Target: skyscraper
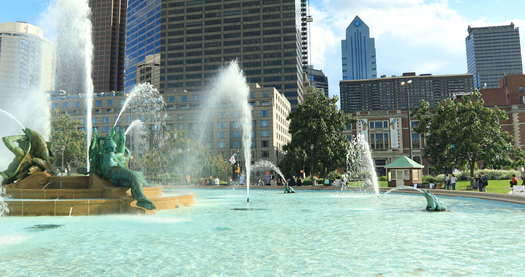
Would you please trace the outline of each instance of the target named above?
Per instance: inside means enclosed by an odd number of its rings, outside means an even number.
[[[509,25],[482,27],[469,27],[466,39],[466,47],[468,68],[468,72],[473,74],[475,88],[495,88],[499,87],[499,82],[505,75],[514,74],[523,74],[523,69],[519,33],[519,28],[515,27],[513,23]]]
[[[160,53],[161,45],[160,34],[161,36],[161,0],[129,0],[128,3],[127,15],[126,36],[125,64],[124,83],[124,87],[125,91],[129,91],[135,86],[137,78],[137,66],[146,62],[146,56],[148,56]]]
[[[346,39],[341,41],[342,59],[342,66],[343,80],[348,80],[371,79],[377,77],[376,54],[375,45],[375,39],[370,37],[370,29],[357,15],[346,30]]]
[[[11,22],[0,24],[0,96],[14,95],[15,97],[23,91],[37,91],[42,92],[54,89],[54,49],[51,43],[44,38],[42,30],[38,27],[24,22]],[[10,103],[5,97],[1,100]]]
[[[307,53],[307,31],[308,27],[307,4],[306,0],[234,1],[212,1],[166,0],[163,2],[162,17],[161,91],[176,90],[197,92],[217,73],[219,68],[232,60],[238,60],[246,75],[248,82],[261,84],[266,87],[274,87],[283,93],[294,106],[303,100],[303,78],[304,58]]]
[[[127,0],[89,0],[89,5],[92,12],[91,18],[92,22],[93,42],[94,48],[92,77],[95,92],[119,91],[123,89],[124,54],[125,44],[125,31]]]
[[[324,74],[322,70],[315,69],[311,66],[307,68],[307,73],[310,84],[312,87],[317,88],[323,90],[324,93],[327,98],[329,96],[328,83],[328,79],[326,75]]]

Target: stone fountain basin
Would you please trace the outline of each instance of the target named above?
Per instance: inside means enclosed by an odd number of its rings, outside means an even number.
[[[13,216],[64,216],[73,215],[78,216],[129,213],[134,214],[150,214],[154,212],[136,206],[129,188],[117,187],[96,175],[84,176],[74,176],[62,177],[50,176],[44,173],[37,173],[14,184],[7,185],[6,190],[8,207],[10,211],[8,215]],[[163,196],[162,187],[146,187],[143,192],[156,206],[158,210],[173,209],[194,204],[194,198],[193,194]]]

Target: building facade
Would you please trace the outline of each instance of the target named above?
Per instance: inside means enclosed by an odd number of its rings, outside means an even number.
[[[480,90],[481,93],[486,106],[493,107],[497,107],[508,113],[508,119],[501,122],[502,129],[508,132],[513,137],[515,146],[525,150],[525,75],[519,74],[521,75],[508,75],[500,80],[499,88],[485,89]]]
[[[323,91],[326,97],[329,97],[329,90],[328,77],[324,74],[322,70],[314,69],[314,68],[310,66],[307,70],[307,74],[310,85],[315,88],[319,89]]]
[[[417,75],[414,73],[404,73],[403,76],[395,77],[348,81],[344,80],[340,82],[340,89],[341,109],[346,112],[372,111],[379,110],[403,110],[416,108],[423,99],[432,104],[459,94],[469,93],[473,91],[472,75],[468,74],[448,75],[433,75],[427,74]]]
[[[265,87],[274,87],[285,95],[294,107],[303,101],[303,68],[308,49],[307,32],[308,27],[307,0],[233,1],[214,1],[164,0],[162,8],[162,23],[161,82],[160,90],[163,94],[172,91],[198,91],[206,85],[208,79],[216,75],[221,67],[233,60],[237,60],[243,69],[249,83],[259,83]]]
[[[291,110],[291,104],[281,93],[274,88],[265,88],[258,85],[250,85],[250,103],[252,107],[253,132],[252,137],[252,160],[256,161],[262,159],[271,161],[277,164],[283,157],[283,146],[289,143],[291,139],[289,132],[289,122],[287,118]],[[219,110],[214,115],[215,120],[212,124],[207,136],[208,140],[205,142],[211,151],[221,154],[226,159],[239,152],[242,146],[242,131],[238,118],[227,109]],[[166,126],[170,129],[180,130],[191,136],[195,133],[196,129],[201,123],[198,115],[203,113],[202,109],[189,108],[199,104],[199,99],[194,99],[188,91],[184,94],[168,92],[163,95],[166,106],[167,115],[166,120]],[[93,125],[102,134],[107,134],[114,123],[126,99],[126,94],[115,92],[97,93],[94,100],[93,117]],[[82,95],[67,94],[62,91],[53,93],[51,98],[53,110],[59,113],[66,113],[79,122],[84,122],[85,118],[84,100]],[[142,116],[125,113],[119,121],[118,126],[126,128],[135,120]],[[242,154],[237,156],[238,160],[243,160]],[[147,114],[144,118],[147,127]]]
[[[357,15],[346,30],[346,39],[341,41],[342,67],[343,80],[351,80],[370,79],[377,78],[376,52],[375,47],[375,39],[370,37],[370,29]]]
[[[519,28],[514,26],[513,22],[509,25],[484,27],[469,27],[466,39],[466,47],[468,72],[474,76],[474,84],[476,88],[498,88],[499,82],[505,75],[514,74],[522,74],[523,70],[519,32]]]
[[[145,56],[145,62],[137,64],[136,75],[136,84],[145,83],[151,83],[158,91],[160,84],[160,54],[156,54],[152,55]]]
[[[41,92],[49,91],[54,89],[54,48],[50,42],[43,37],[43,32],[39,27],[23,22],[11,22],[0,24],[0,95],[5,96],[8,94],[16,95],[23,91],[33,90]]]
[[[362,135],[369,144],[378,175],[385,176],[386,172],[385,165],[404,155],[410,157],[416,162],[428,165],[423,158],[423,154],[424,140],[420,134],[414,131],[414,127],[418,124],[417,120],[410,119],[411,126],[409,129],[409,119],[407,111],[399,110],[378,111],[370,111],[351,113],[356,119],[356,123],[351,125],[344,132],[349,141],[357,135]],[[424,171],[428,173],[428,166]]]
[[[124,58],[125,44],[125,35],[127,0],[89,0],[89,5],[92,12],[91,16],[92,26],[94,51],[93,56],[93,68],[92,75],[94,88],[94,92],[119,91],[123,89]]]
[[[126,32],[125,51],[124,91],[129,92],[137,83],[137,66],[146,62],[146,57],[160,53],[161,45],[160,34],[161,36],[161,0],[128,0]]]

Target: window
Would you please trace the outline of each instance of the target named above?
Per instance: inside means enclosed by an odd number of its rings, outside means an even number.
[[[260,132],[262,137],[269,137],[270,135],[269,131],[267,130],[263,130]]]
[[[269,158],[270,154],[269,156],[269,151],[262,151],[262,157],[265,158]]]
[[[371,133],[370,136],[371,143],[370,144],[372,149],[377,150],[384,150],[388,149],[389,145],[389,137],[388,133]]]
[[[218,142],[218,148],[225,148],[225,144],[222,140],[221,142]]]
[[[379,121],[370,121],[369,125],[370,127],[370,129],[382,129],[388,128],[388,120],[383,120]]]
[[[412,135],[411,141],[412,143],[412,148],[418,149],[422,148],[421,134],[413,132]]]
[[[226,128],[226,126],[225,122],[217,122],[217,128],[222,129]]]
[[[232,141],[231,144],[231,148],[240,148],[241,146],[241,142],[239,141]]]
[[[241,132],[239,131],[234,131],[231,133],[231,137],[234,138],[240,138],[241,136]]]
[[[186,95],[182,95],[181,97],[181,101],[184,102],[188,102],[188,96]]]
[[[269,125],[269,121],[267,120],[260,120],[260,126],[263,127],[268,127]]]
[[[268,147],[269,147],[269,141],[265,140],[263,140],[262,142],[261,140],[262,146],[263,148]]]
[[[96,108],[97,107],[101,107],[102,105],[102,100],[96,100],[95,103]]]
[[[168,96],[167,101],[168,99],[168,103],[172,103],[176,101],[176,100],[175,96]]]
[[[263,117],[267,117],[269,113],[268,110],[260,110],[260,116]]]
[[[217,137],[220,138],[225,138],[225,132],[224,131],[220,131],[217,133]]]

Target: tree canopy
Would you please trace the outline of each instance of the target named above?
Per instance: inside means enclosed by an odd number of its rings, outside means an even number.
[[[428,102],[423,101],[420,106],[414,113],[415,117],[419,122],[418,126],[413,129],[423,135],[426,141],[425,156],[430,162],[435,170],[443,172],[449,172],[453,169],[469,169],[472,177],[477,163],[482,163],[484,167],[498,168],[511,166],[521,162],[524,153],[512,144],[512,138],[510,134],[502,130],[500,123],[508,118],[507,114],[499,108],[486,107],[479,92],[475,91],[470,95],[463,96],[458,99],[445,99],[432,108]]]
[[[313,88],[308,88],[303,103],[297,106],[296,110],[292,111],[288,118],[290,121],[290,132],[292,136],[291,142],[283,147],[286,152],[286,156],[281,163],[281,167],[292,175],[303,169],[311,174],[324,174],[338,168],[345,167],[346,163],[346,154],[348,143],[342,132],[345,128],[350,119],[350,117],[337,108],[337,97],[331,98],[326,97],[323,92]]]
[[[51,127],[51,139],[50,137],[51,151],[55,158],[54,164],[63,170],[66,168],[71,168],[86,167],[86,149],[85,132],[80,130],[77,126],[82,126],[80,122],[71,118],[68,114],[54,114],[52,118]]]

